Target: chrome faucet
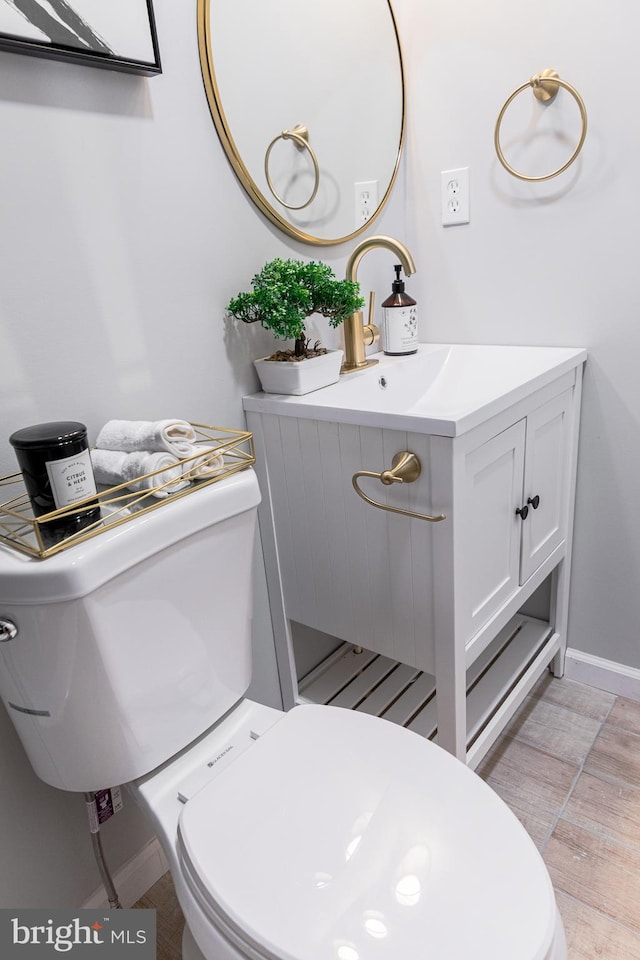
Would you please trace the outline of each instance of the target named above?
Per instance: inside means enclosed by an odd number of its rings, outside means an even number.
[[[342,374],[356,371],[377,364],[377,360],[366,359],[365,347],[374,344],[379,338],[379,330],[372,322],[372,310],[370,305],[369,323],[365,325],[362,312],[358,310],[344,321],[345,358],[341,370]],[[348,260],[346,268],[346,279],[355,282],[360,261],[368,251],[377,248],[383,248],[393,252],[402,264],[406,277],[417,271],[412,255],[402,243],[390,237],[384,236],[372,236],[363,240],[355,247]]]

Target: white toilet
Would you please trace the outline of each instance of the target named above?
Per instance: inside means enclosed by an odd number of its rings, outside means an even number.
[[[252,549],[259,492],[254,472],[246,470],[42,561],[2,548],[0,552],[0,620],[16,626],[0,634],[0,692],[37,775],[54,787],[84,792],[127,782],[153,822],[167,856],[187,925],[183,946],[184,960],[393,960],[429,957],[447,960],[566,960],[565,938],[548,873],[531,839],[503,802],[469,769],[437,746],[384,720],[338,708],[304,705],[284,713],[244,699],[251,672],[250,630]]]

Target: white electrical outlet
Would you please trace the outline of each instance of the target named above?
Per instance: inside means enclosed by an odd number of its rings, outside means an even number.
[[[469,168],[465,167],[441,172],[441,190],[442,224],[446,226],[470,223],[469,188]]]
[[[368,222],[378,208],[378,180],[358,182],[354,183],[355,197],[355,227],[359,227]]]

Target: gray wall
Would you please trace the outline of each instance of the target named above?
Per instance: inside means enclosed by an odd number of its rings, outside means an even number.
[[[574,647],[640,669],[636,584],[640,567],[640,516],[636,508],[636,476],[640,458],[637,303],[640,284],[633,230],[640,202],[635,176],[640,129],[635,102],[634,43],[640,16],[629,0],[614,0],[605,8],[569,0],[543,0],[533,9],[504,0],[487,0],[481,5],[460,0],[395,0],[406,60],[409,91],[409,133],[401,177],[388,208],[373,229],[405,239],[419,267],[407,288],[420,303],[422,340],[585,345],[589,350],[584,402],[569,643]],[[261,217],[241,191],[222,152],[211,121],[199,73],[194,4],[154,0],[164,73],[149,80],[0,53],[2,216],[0,235],[0,436],[41,419],[76,418],[87,423],[91,437],[109,417],[153,418],[175,416],[242,428],[241,396],[257,387],[250,361],[270,349],[270,336],[253,328],[237,331],[223,322],[224,305],[268,259],[277,255],[323,258],[341,274],[349,248],[314,249],[285,239]],[[80,799],[43,786],[32,773],[4,711],[0,715],[0,906],[80,905],[98,885]],[[551,65],[580,90],[589,109],[590,130],[582,158],[562,179],[538,186],[519,185],[498,166],[493,149],[493,125],[506,96],[532,74]],[[471,173],[471,224],[445,230],[440,224],[440,170],[469,165]],[[277,702],[268,610],[260,562],[256,588],[256,698]],[[134,854],[151,836],[140,816],[130,806],[105,828],[106,850],[115,868]],[[514,160],[541,165],[562,153],[561,132],[575,130],[570,98],[561,97],[551,120],[559,125],[540,152],[516,152]],[[365,288],[374,281],[379,302],[387,295],[391,269],[385,254],[368,257],[359,274]],[[8,443],[0,444],[0,473],[15,469]]]
[[[478,5],[464,0],[395,0],[407,59],[410,96],[409,139],[405,156],[407,171],[407,240],[421,269],[412,288],[421,307],[422,339],[436,341],[578,345],[588,348],[581,435],[569,632],[569,646],[640,670],[638,583],[640,571],[640,512],[637,507],[640,454],[640,380],[638,376],[640,279],[636,226],[640,213],[640,191],[637,180],[640,132],[635,83],[636,45],[640,14],[632,0],[614,0],[605,6],[573,0],[541,0],[534,8],[508,0],[488,0]],[[527,184],[512,178],[499,164],[492,144],[495,121],[509,93],[549,66],[579,90],[589,114],[588,137],[579,159],[563,176],[545,183]],[[502,144],[516,170],[537,175],[552,171],[570,156],[579,134],[579,113],[571,96],[562,90],[554,104],[540,112],[528,90],[509,109],[503,127]],[[471,169],[471,224],[445,228],[440,225],[440,171],[465,166]],[[528,139],[522,144],[515,136],[525,130]]]
[[[0,439],[0,475],[17,469],[7,437],[20,426],[55,419],[77,419],[87,424],[92,441],[103,422],[112,417],[151,419],[175,416],[232,428],[245,428],[241,397],[258,389],[251,360],[272,350],[273,337],[253,326],[238,330],[224,322],[224,306],[272,256],[318,258],[318,249],[286,240],[259,215],[238,184],[219,144],[204,92],[198,57],[195,4],[154,0],[164,74],[148,79],[0,52],[0,119],[4,148],[0,151],[1,211],[0,244]],[[4,709],[0,707],[0,906],[80,905],[99,886],[81,798],[50,789],[34,776]],[[253,697],[274,706],[280,703],[261,556],[256,564]],[[103,829],[106,853],[114,870],[135,854],[152,835],[132,803]],[[342,276],[348,249],[330,248],[321,255]],[[402,234],[391,208],[379,225],[387,232]]]

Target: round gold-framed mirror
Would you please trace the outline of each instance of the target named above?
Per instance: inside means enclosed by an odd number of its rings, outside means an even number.
[[[223,0],[198,0],[198,42],[205,89],[214,125],[237,178],[261,212],[288,235],[309,244],[330,245],[352,239],[368,227],[387,201],[397,175],[405,132],[405,84],[403,60],[397,26],[390,0]]]

